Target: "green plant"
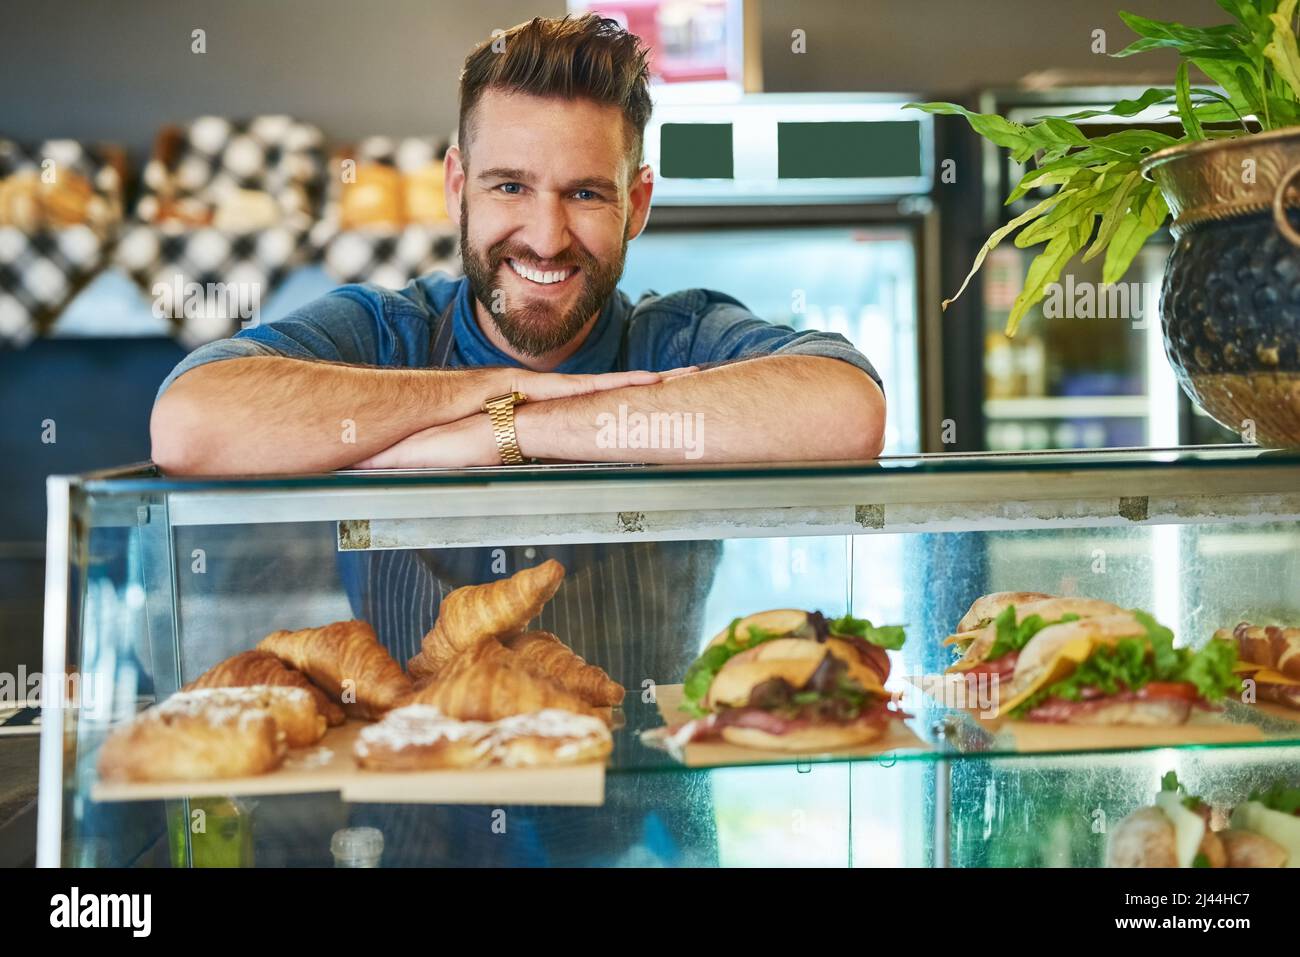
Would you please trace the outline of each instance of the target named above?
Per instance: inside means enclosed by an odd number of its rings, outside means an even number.
[[[1121,12],[1120,17],[1140,38],[1113,57],[1125,57],[1159,48],[1174,48],[1181,59],[1174,89],[1149,88],[1139,98],[1117,102],[1112,108],[1039,118],[1031,125],[1021,125],[996,114],[977,114],[951,103],[908,104],[909,108],[965,117],[975,132],[1007,150],[1019,164],[1035,160],[1006,201],[1009,205],[1037,189],[1056,187],[1054,192],[994,232],[981,248],[961,288],[943,307],[960,296],[991,250],[1016,230],[1015,245],[1024,248],[1045,244],[1032,263],[1008,319],[1006,334],[1013,335],[1021,320],[1059,278],[1066,264],[1082,250],[1085,263],[1104,252],[1103,283],[1118,283],[1147,239],[1163,225],[1169,211],[1157,187],[1140,173],[1142,160],[1153,151],[1188,142],[1251,133],[1251,121],[1263,131],[1300,124],[1300,51],[1297,47],[1297,0],[1217,0],[1235,22],[1209,27],[1191,27]],[[1167,103],[1184,128],[1182,137],[1136,128],[1089,139],[1078,122],[1100,116],[1130,117]],[[1204,73],[1220,90],[1191,87],[1189,64]]]

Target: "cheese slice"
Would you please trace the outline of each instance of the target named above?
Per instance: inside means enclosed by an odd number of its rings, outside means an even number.
[[[1031,601],[1015,607],[1015,617],[1017,625],[1035,615],[1047,622],[1066,624],[1060,620],[1066,615],[1075,615],[1077,620],[1094,618],[1112,621],[1120,618],[1132,622],[1132,614],[1111,603],[1096,599],[1080,598],[1049,598],[1044,600]],[[995,620],[982,628],[962,632],[949,636],[945,643],[967,642],[962,651],[962,659],[948,668],[948,672],[960,672],[965,671],[986,660],[997,639],[997,625]]]
[[[1266,666],[1250,662],[1238,661],[1234,667],[1234,673],[1246,676],[1259,683],[1287,686],[1300,686],[1300,680],[1292,678]]]
[[[995,716],[999,716],[1009,711],[1043,687],[1066,677],[1089,657],[1098,642],[1088,637],[1079,637],[1061,645],[1046,666],[1036,670],[1033,676],[1020,680],[1018,675],[1010,684],[1017,689],[1007,698],[1000,692],[1001,698]]]
[[[1273,810],[1257,801],[1247,801],[1234,809],[1230,823],[1233,828],[1251,831],[1274,841],[1288,852],[1287,868],[1300,868],[1300,817]]]
[[[1192,866],[1205,834],[1205,822],[1203,818],[1185,807],[1176,792],[1162,791],[1156,795],[1155,803],[1167,816],[1174,828],[1177,866],[1184,868]]]
[[[1046,685],[1062,679],[1070,674],[1101,644],[1113,644],[1124,637],[1141,637],[1146,633],[1143,627],[1128,611],[1049,625],[1034,635],[1022,650],[1018,658],[1009,693],[999,691],[999,696],[1006,699],[999,705],[998,714],[1002,714],[1014,708],[1031,695]]]
[[[756,613],[742,618],[736,623],[735,633],[738,645],[747,645],[749,638],[749,628],[754,627],[783,634],[800,635],[808,634],[808,612],[796,609],[777,609]],[[720,631],[709,643],[708,648],[725,642],[730,632],[729,626]]]

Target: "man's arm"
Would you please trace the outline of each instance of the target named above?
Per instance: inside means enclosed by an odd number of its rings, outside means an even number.
[[[715,462],[818,461],[876,458],[883,443],[885,402],[880,390],[867,374],[841,360],[806,356],[771,356],[747,360],[674,379],[633,393],[625,390],[517,408],[517,432],[523,456],[580,461]],[[651,447],[646,447],[637,431],[643,421]]]
[[[485,368],[458,370],[424,368],[430,333],[427,313],[400,294],[359,286],[344,286],[277,321],[247,329],[232,338],[207,344],[185,359],[163,384],[151,418],[152,457],[166,471],[178,474],[253,474],[327,471],[345,466],[395,444],[411,433],[479,414],[483,400],[514,389],[532,398],[546,399],[660,381],[658,373],[634,372],[603,376],[580,376],[536,373],[521,369]]]
[[[647,372],[616,373],[602,376],[547,374],[507,368],[440,370],[383,369],[273,356],[255,356],[208,363],[182,374],[156,402],[151,419],[152,456],[155,463],[172,474],[251,474],[328,471],[347,466],[389,447],[415,432],[480,414],[483,399],[512,390],[524,391],[531,398],[548,399],[659,382],[660,374]]]
[[[573,461],[730,462],[858,460],[878,457],[884,443],[885,399],[879,387],[863,370],[836,358],[798,355],[779,355],[751,359],[668,379],[657,384],[520,406],[516,411],[516,431],[523,456]],[[421,432],[358,464],[368,468],[451,467],[500,464],[488,417],[482,414]]]
[[[244,474],[333,470],[395,443],[413,431],[474,414],[482,397],[490,395],[503,370],[417,370],[368,368],[273,356],[226,359],[194,368],[178,378],[156,403],[150,423],[153,461],[171,474]]]

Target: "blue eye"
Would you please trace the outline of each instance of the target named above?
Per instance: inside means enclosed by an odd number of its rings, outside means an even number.
[[[599,199],[599,195],[590,189],[582,189],[577,191],[576,195],[580,198],[586,198]],[[581,195],[586,193],[586,196]]]
[[[504,191],[505,191],[510,195],[517,195],[517,193],[513,192],[513,189],[522,189],[522,185],[514,182],[502,184],[499,188]]]

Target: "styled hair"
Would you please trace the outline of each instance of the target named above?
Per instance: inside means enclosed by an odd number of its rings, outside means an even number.
[[[623,29],[617,22],[590,12],[580,17],[534,18],[477,45],[467,58],[460,78],[459,145],[466,153],[473,129],[473,110],[485,91],[493,90],[567,99],[585,99],[621,108],[633,171],[642,163],[644,133],[652,108],[648,85],[647,50],[636,36]]]

